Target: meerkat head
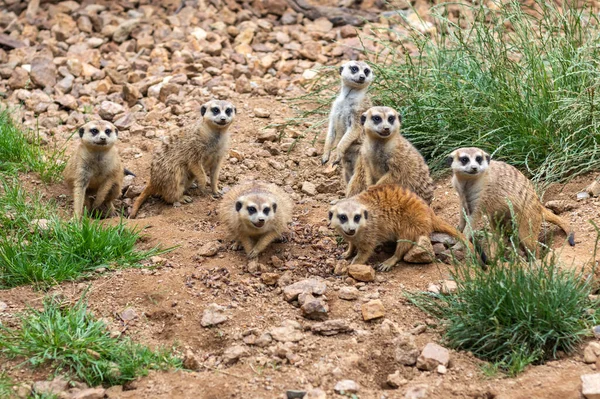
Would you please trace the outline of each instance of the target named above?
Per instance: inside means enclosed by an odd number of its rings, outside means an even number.
[[[347,199],[337,203],[330,208],[328,216],[329,222],[329,226],[335,229],[338,233],[342,234],[345,238],[349,238],[358,234],[361,229],[365,226],[369,218],[369,214],[365,206],[355,200]]]
[[[360,119],[361,123],[364,127],[366,133],[370,136],[377,138],[389,138],[393,133],[397,133],[400,129],[401,125],[401,116],[393,109],[389,107],[372,107],[362,114]]]
[[[91,121],[80,127],[78,131],[80,137],[85,146],[95,150],[108,150],[114,145],[118,138],[118,129],[111,123],[106,121],[100,120],[98,121]]]
[[[235,201],[235,209],[245,226],[255,230],[265,229],[265,228],[275,217],[277,210],[277,204],[276,200],[272,195],[268,195],[264,193],[252,193],[250,194],[242,195]]]
[[[348,61],[342,65],[339,69],[343,85],[356,89],[362,89],[369,86],[373,79],[372,69],[365,62],[359,61]]]
[[[490,155],[481,149],[474,147],[469,147],[467,148],[461,148],[454,151],[447,159],[447,163],[452,169],[454,174],[463,178],[476,177],[486,172],[489,166],[490,160]]]
[[[200,110],[204,121],[213,127],[219,129],[227,128],[233,120],[237,112],[236,107],[227,101],[217,100],[212,100],[202,105]]]

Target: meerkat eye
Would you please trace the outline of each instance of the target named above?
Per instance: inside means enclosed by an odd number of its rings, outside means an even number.
[[[354,217],[354,221],[355,223],[359,223],[361,218],[361,215],[355,215]]]
[[[480,164],[482,163],[483,159],[481,156],[477,156],[476,158],[476,162]]]
[[[340,215],[339,218],[342,223],[346,223],[348,220],[347,216],[345,215]]]
[[[376,115],[372,117],[373,122],[376,124],[378,124],[382,122],[382,118],[380,116]]]
[[[464,157],[460,157],[460,162],[464,165],[468,164],[469,162],[469,158],[466,156],[462,156]]]
[[[365,76],[369,76],[370,72],[371,72],[369,68],[366,68],[364,71]]]
[[[248,213],[251,215],[256,213],[257,211],[256,207],[252,206],[249,206],[247,209]]]
[[[394,124],[395,120],[395,116],[390,116],[389,118],[388,116],[388,121],[390,124]]]
[[[213,107],[211,110],[214,115],[218,115],[220,113],[220,109],[217,107]]]
[[[106,129],[105,132],[105,133],[108,137],[111,133],[111,129]]]
[[[359,70],[360,69],[356,66],[351,66],[353,67],[350,67],[351,72],[354,74],[358,72]]]
[[[263,211],[264,214],[268,216],[269,213],[271,209],[269,207],[265,207]]]
[[[99,130],[97,128],[94,128],[90,129],[91,134],[95,136],[95,135],[99,134]]]
[[[231,116],[231,115],[233,111],[231,108],[227,108],[225,112],[227,116]]]

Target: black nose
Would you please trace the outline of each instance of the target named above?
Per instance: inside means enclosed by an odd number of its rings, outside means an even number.
[[[221,121],[225,121],[227,119],[225,117],[221,117]]]
[[[356,230],[355,229],[351,229],[350,231],[349,229],[349,234],[354,234]]]
[[[259,218],[259,220],[258,218],[259,222],[263,222],[266,220],[263,218]]]
[[[358,80],[361,82],[364,82],[365,81],[365,77],[364,76],[360,76]]]
[[[104,141],[102,142],[106,141],[106,137],[100,137],[100,141]]]
[[[471,169],[471,171],[476,171],[477,169],[477,167],[476,166],[472,166]]]
[[[390,130],[390,128],[388,127],[384,127],[383,131],[384,129],[384,132],[389,132]]]

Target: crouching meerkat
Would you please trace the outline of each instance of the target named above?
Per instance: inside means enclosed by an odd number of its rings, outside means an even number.
[[[322,161],[323,165],[329,161],[332,149],[337,137],[340,138],[336,149],[334,163],[341,162],[343,170],[345,182],[348,183],[354,171],[355,165],[360,149],[362,128],[360,124],[360,115],[371,107],[371,101],[367,93],[369,85],[373,80],[373,74],[371,68],[363,61],[350,61],[343,64],[339,70],[341,78],[341,90],[334,102],[330,111],[328,131],[325,140]]]
[[[484,214],[488,217],[493,227],[500,226],[511,229],[512,223],[512,213],[516,218],[519,239],[522,245],[529,251],[536,254],[542,222],[546,221],[558,225],[568,236],[568,241],[571,246],[575,245],[574,234],[568,222],[553,213],[543,206],[535,191],[533,184],[516,168],[504,162],[491,160],[490,155],[479,148],[472,147],[456,149],[446,160],[453,170],[452,184],[459,194],[461,207],[459,230],[466,232],[467,222],[471,229],[475,228]]]
[[[377,269],[381,271],[388,271],[400,261],[421,236],[429,237],[432,232],[438,232],[445,233],[461,240],[465,240],[465,236],[455,228],[437,216],[429,206],[413,192],[397,185],[385,185],[370,186],[367,190],[352,198],[341,200],[330,208],[328,216],[329,226],[335,229],[349,244],[348,250],[344,254],[345,259],[349,259],[356,253],[351,264],[364,264],[374,252],[376,246],[391,241],[397,241],[394,255],[379,265]],[[474,250],[472,244],[468,243],[470,249]]]
[[[287,194],[276,185],[259,182],[251,182],[234,187],[224,195],[219,208],[219,215],[231,237],[243,246],[248,258],[256,258],[274,240],[281,237],[282,233],[286,232],[292,216],[292,202]]]
[[[389,107],[372,107],[361,116],[360,120],[365,132],[358,162],[354,173],[347,187],[347,198],[356,195],[371,185],[392,184],[397,184],[414,192],[429,205],[433,198],[433,181],[430,176],[429,169],[423,157],[415,147],[400,134],[401,122],[401,116],[393,109]]]
[[[69,159],[64,171],[64,177],[66,182],[73,194],[74,204],[74,217],[82,217],[84,206],[89,210],[95,210],[104,205],[107,207],[107,215],[111,217],[114,213],[113,201],[121,194],[124,174],[133,174],[123,168],[118,151],[115,145],[118,139],[118,131],[112,123],[102,120],[88,122],[77,130],[81,140],[75,152]],[[95,198],[90,208],[89,196],[95,194]]]
[[[152,160],[150,181],[133,205],[129,218],[135,218],[141,205],[152,195],[158,195],[167,203],[188,203],[193,200],[186,193],[195,180],[202,191],[205,187],[207,182],[205,170],[209,172],[211,190],[214,196],[219,196],[218,179],[222,161],[228,150],[229,138],[229,128],[236,114],[236,109],[230,102],[213,100],[202,105],[200,110],[201,118],[198,122],[187,129],[180,135],[172,137],[168,142],[163,143],[155,153]]]

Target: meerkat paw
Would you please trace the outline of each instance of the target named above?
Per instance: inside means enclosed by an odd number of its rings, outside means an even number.
[[[352,257],[353,253],[354,252],[349,249],[343,253],[342,256],[345,259],[350,259]]]
[[[327,152],[322,155],[322,160],[321,158],[322,165],[325,165],[329,160],[330,156],[330,152]]]
[[[239,242],[236,241],[230,246],[230,250],[234,251],[238,251],[243,249],[243,245]]]
[[[247,254],[247,258],[250,259],[256,259],[258,256],[260,252],[255,248],[254,248]]]
[[[214,192],[212,192],[213,199],[214,198],[222,198],[223,194],[222,191],[218,190]]]
[[[381,272],[387,272],[391,270],[395,264],[396,263],[386,262],[383,262],[376,267],[377,270]]]
[[[340,163],[343,157],[342,155],[336,152],[333,157],[332,160],[332,165],[336,165]]]
[[[181,202],[185,203],[188,204],[186,203],[191,203],[193,200],[191,196],[185,195],[184,195],[181,200]]]

